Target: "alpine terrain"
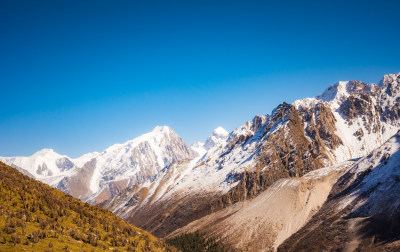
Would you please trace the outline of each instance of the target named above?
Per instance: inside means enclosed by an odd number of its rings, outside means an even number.
[[[400,74],[384,76],[379,84],[367,84],[360,81],[339,82],[329,87],[318,97],[298,100],[290,104],[284,103],[275,108],[270,115],[258,115],[226,136],[221,142],[208,150],[205,154],[194,159],[180,160],[166,167],[154,179],[133,187],[128,187],[116,197],[101,204],[127,220],[161,237],[168,236],[174,231],[194,221],[239,202],[246,202],[264,192],[270,192],[277,181],[283,178],[301,178],[306,181],[305,174],[317,169],[329,166],[333,167],[349,160],[353,160],[367,155],[394,135],[400,128],[399,112],[400,104]],[[335,179],[341,175],[340,171],[335,175],[327,176],[329,187],[310,213],[314,213],[323,203]],[[274,240],[265,246],[277,246]],[[306,184],[318,183],[311,178]],[[214,222],[209,222],[211,230]],[[249,244],[242,244],[242,248]]]
[[[99,153],[89,153],[75,159],[56,153],[51,149],[44,149],[37,152],[29,157],[12,157],[8,158],[0,157],[0,160],[16,168],[26,174],[41,181],[68,193],[77,198],[96,203],[111,197],[129,185],[135,185],[145,181],[151,179],[163,169],[170,164],[178,160],[187,159],[191,159],[199,155],[193,150],[171,129],[165,126],[156,126],[152,132],[146,134],[122,144],[116,144]]]
[[[151,132],[122,144],[113,145],[101,153],[90,153],[74,160],[47,149],[40,151],[29,157],[1,157],[0,160],[37,179],[83,200],[110,210],[125,220],[162,238],[169,238],[198,231],[217,238],[228,248],[234,250],[268,251],[273,250],[291,251],[306,250],[312,242],[314,250],[349,250],[372,248],[397,249],[398,227],[396,223],[398,217],[397,188],[397,155],[400,124],[400,73],[385,75],[377,85],[354,80],[335,83],[318,96],[280,104],[268,115],[258,115],[229,133],[219,126],[204,142],[197,142],[189,146],[168,126],[157,127]]]

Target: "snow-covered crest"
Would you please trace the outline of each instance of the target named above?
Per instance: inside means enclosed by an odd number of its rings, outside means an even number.
[[[367,84],[357,81],[348,81],[335,84],[321,96],[299,100],[291,104],[283,103],[272,111],[271,115],[256,116],[233,131],[217,145],[210,149],[192,161],[173,165],[158,175],[151,183],[140,184],[137,190],[147,187],[148,191],[141,204],[145,205],[163,201],[168,201],[188,195],[205,194],[222,194],[226,193],[238,184],[237,174],[255,169],[256,165],[262,163],[261,170],[267,172],[269,166],[275,165],[280,168],[277,163],[260,162],[260,153],[264,153],[263,157],[268,161],[271,155],[277,155],[271,162],[280,162],[284,165],[296,161],[287,157],[292,153],[296,153],[303,143],[306,151],[299,158],[306,159],[319,154],[306,152],[314,143],[317,134],[319,149],[325,148],[326,152],[322,153],[318,160],[324,160],[324,164],[335,164],[363,156],[381,144],[397,131],[400,125],[399,120],[385,121],[379,116],[378,106],[385,105],[387,101],[397,100],[398,96],[391,96],[383,91],[377,84]],[[115,208],[128,214],[123,207],[127,202],[116,199],[113,203]],[[294,138],[292,130],[298,130],[303,123],[304,138]],[[339,140],[335,143],[329,142],[333,133]],[[131,205],[131,211],[137,211],[139,206]],[[359,110],[359,100],[367,104],[360,107],[364,110]],[[200,143],[196,143],[192,149],[204,146]],[[282,140],[282,145],[275,145],[273,141],[278,141]],[[367,105],[373,108],[370,114]],[[352,117],[350,118],[346,111],[350,111]],[[332,128],[325,128],[329,123]],[[124,195],[128,201],[131,197]],[[132,196],[136,193],[131,190]],[[297,131],[297,135],[303,133]],[[360,128],[364,129],[361,134]],[[271,140],[276,132],[277,135]]]
[[[234,174],[242,172],[246,169],[253,169],[258,161],[260,153],[272,134],[282,130],[281,137],[290,145],[297,145],[288,129],[289,113],[297,113],[305,130],[320,116],[317,107],[322,105],[333,114],[332,120],[335,126],[334,132],[341,140],[342,144],[328,150],[331,163],[338,163],[352,158],[361,157],[385,141],[399,129],[399,121],[396,117],[396,111],[389,110],[398,104],[399,94],[399,74],[385,76],[379,86],[374,84],[366,84],[359,81],[338,82],[330,87],[320,96],[298,100],[291,104],[282,104],[272,111],[271,115],[257,115],[251,120],[240,126],[230,133],[219,127],[208,137],[204,143],[198,142],[189,147],[184,142],[173,130],[166,126],[156,126],[153,131],[121,144],[116,144],[99,153],[93,153],[87,154],[77,159],[73,159],[46,151],[52,161],[46,160],[44,169],[39,157],[37,161],[27,161],[23,158],[2,158],[6,163],[13,164],[36,174],[39,166],[41,171],[36,177],[53,185],[61,179],[67,177],[72,179],[76,173],[90,160],[95,160],[95,166],[86,172],[90,174],[90,179],[86,181],[92,194],[97,197],[107,187],[111,192],[115,189],[113,183],[118,183],[118,188],[141,183],[146,187],[149,183],[162,184],[163,175],[174,162],[187,159],[193,160],[180,165],[174,181],[169,182],[171,196],[179,188],[183,190],[190,188],[194,190],[214,190],[220,192],[225,192],[235,185]],[[371,113],[364,111],[357,111],[358,107],[362,108],[367,105],[371,106]],[[306,132],[305,137],[312,143],[313,138]],[[271,154],[274,148],[267,149],[267,156]],[[312,120],[308,120],[308,116],[314,113]],[[315,126],[320,133],[324,133],[322,129]],[[62,172],[59,167],[66,167]],[[195,182],[199,186],[192,186]]]
[[[228,137],[229,133],[223,128],[218,126],[206,140],[204,143],[199,141],[192,144],[191,147],[194,151],[198,153],[200,157],[201,157],[211,149],[224,142],[224,140]]]
[[[99,193],[102,189],[106,188],[108,183],[116,181],[124,181],[125,186],[138,183],[150,178],[166,166],[180,159],[194,158],[196,155],[176,133],[172,129],[167,126],[157,126],[150,132],[121,144],[115,144],[100,153],[95,152],[87,154],[75,159],[57,153],[50,149],[44,149],[34,154],[30,157],[0,157],[0,160],[8,164],[24,169],[34,176],[38,179],[53,186],[57,186],[61,180],[76,180],[75,176],[81,176],[80,170],[85,169],[85,164],[94,159],[95,166],[84,172],[90,175],[90,179],[86,182],[89,186],[90,191],[87,195]]]

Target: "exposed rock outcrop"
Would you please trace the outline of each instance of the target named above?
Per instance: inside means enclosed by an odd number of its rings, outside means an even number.
[[[381,144],[399,129],[400,121],[396,119],[394,108],[400,98],[395,96],[400,74],[388,78],[386,76],[380,85],[368,84],[358,81],[340,82],[331,86],[321,95],[315,98],[298,100],[291,104],[283,103],[273,110],[271,115],[257,116],[229,134],[225,141],[211,149],[199,159],[181,164],[173,165],[171,169],[165,169],[150,183],[129,190],[103,205],[135,224],[163,237],[175,229],[185,225],[194,219],[202,217],[236,203],[254,198],[279,179],[293,177],[301,177],[305,174],[316,169],[363,156]],[[128,211],[124,206],[128,202],[141,202],[129,205]],[[143,222],[143,219],[153,220],[151,224]],[[146,195],[138,194],[145,189]]]
[[[400,215],[399,203],[400,185],[400,171],[399,167],[400,155],[400,132],[397,135],[350,167],[344,175],[338,179],[329,195],[327,200],[317,214],[302,228],[288,239],[279,247],[279,251],[300,251],[304,250],[321,251],[398,251],[400,247],[400,227],[399,223]]]

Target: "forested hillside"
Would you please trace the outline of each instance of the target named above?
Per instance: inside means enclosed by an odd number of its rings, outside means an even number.
[[[24,250],[33,251],[100,251],[104,250],[125,251],[166,251],[175,250],[166,245],[150,234],[125,222],[108,211],[82,202],[64,193],[24,175],[15,169],[0,162],[0,251],[20,251]]]

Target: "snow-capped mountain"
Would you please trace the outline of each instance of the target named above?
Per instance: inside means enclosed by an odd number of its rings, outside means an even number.
[[[204,149],[207,151],[219,144],[224,140],[226,139],[229,133],[224,129],[221,127],[217,127],[219,128],[216,128],[210,136],[209,136],[204,144]]]
[[[329,195],[328,199],[322,207],[305,226],[283,243],[280,248],[284,251],[300,251],[306,249],[314,251],[399,251],[400,227],[398,220],[400,216],[399,202],[400,196],[400,131],[381,146],[359,160],[349,168],[343,176],[339,178]]]
[[[130,185],[134,185],[150,179],[165,167],[178,160],[191,159],[197,155],[173,130],[166,126],[156,126],[152,132],[146,134],[122,144],[116,144],[99,153],[90,153],[76,159],[72,159],[66,156],[55,153],[52,149],[46,149],[42,150],[29,157],[0,157],[0,161],[26,171],[37,179],[53,186],[81,199],[90,199],[95,202],[98,200],[104,200]]]
[[[90,153],[82,156],[76,159],[70,158],[64,155],[61,155],[55,152],[51,149],[43,149],[28,157],[0,157],[0,161],[1,161],[14,167],[26,174],[45,183],[55,186],[59,183],[59,181],[65,177],[72,176],[76,173],[77,167],[81,167],[99,153]]]
[[[301,228],[315,213],[325,202],[334,183],[354,161],[347,161],[336,165],[323,168],[312,171],[300,178],[296,177],[281,179],[275,182],[259,195],[253,199],[236,203],[223,209],[212,213],[194,221],[183,227],[176,230],[167,236],[168,238],[187,233],[193,233],[197,231],[204,233],[212,237],[219,237],[227,248],[232,248],[232,251],[274,251],[283,241]]]
[[[221,127],[217,127],[213,132],[206,140],[204,143],[199,141],[192,144],[191,148],[198,153],[201,158],[206,153],[212,148],[218,145],[224,141],[228,136],[229,134],[226,130]]]
[[[151,132],[122,144],[113,145],[101,153],[93,153],[74,159],[46,151],[27,158],[0,158],[5,162],[29,173],[41,180],[73,195],[92,203],[98,203],[116,213],[128,221],[157,235],[163,237],[195,220],[239,202],[255,198],[280,179],[302,177],[314,170],[365,156],[393,136],[400,128],[400,74],[385,75],[379,84],[369,84],[358,81],[346,81],[333,84],[317,97],[298,100],[291,104],[285,103],[279,105],[268,115],[257,115],[252,119],[228,134],[221,128],[217,128],[205,142],[197,142],[190,147],[168,127],[157,127]]]
[[[400,130],[396,135],[364,157],[357,160],[349,160],[330,167],[326,167],[312,171],[301,177],[284,178],[277,181],[255,198],[245,202],[240,202],[210,214],[174,231],[168,237],[199,231],[214,237],[220,237],[225,246],[231,248],[235,251],[275,251],[281,245],[280,251],[398,251],[400,247],[398,240],[400,236],[400,226],[397,220],[400,216],[399,202],[400,192]]]
[[[313,170],[363,156],[382,144],[400,129],[400,73],[395,75],[386,75],[379,84],[368,84],[358,81],[339,82],[331,86],[317,97],[298,100],[290,104],[284,103],[275,108],[270,115],[257,116],[236,129],[202,156],[195,159],[175,163],[160,172],[155,180],[141,184],[134,188],[129,188],[118,196],[103,205],[131,222],[160,236],[165,236],[176,229],[208,214],[237,202],[254,197],[263,191],[279,179],[289,177],[300,177]]]

